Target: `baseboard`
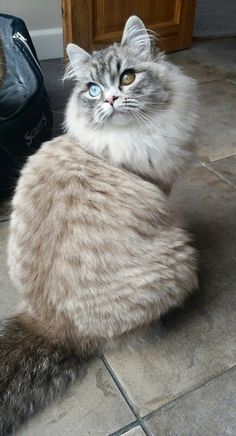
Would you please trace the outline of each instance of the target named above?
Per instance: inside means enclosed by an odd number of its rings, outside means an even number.
[[[38,56],[39,60],[48,59],[58,58],[63,57],[64,53],[63,52],[63,35],[62,28],[53,28],[49,29],[30,30],[30,34]]]

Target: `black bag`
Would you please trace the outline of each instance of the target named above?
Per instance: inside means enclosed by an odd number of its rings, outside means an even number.
[[[42,73],[38,59],[28,31],[23,20],[9,15],[0,14],[0,38],[2,42],[5,59],[6,71],[3,83],[0,87],[0,198],[7,197],[12,191],[15,185],[20,170],[28,156],[35,152],[39,147],[41,143],[49,139],[51,135],[52,121],[52,112],[48,96],[44,87]]]

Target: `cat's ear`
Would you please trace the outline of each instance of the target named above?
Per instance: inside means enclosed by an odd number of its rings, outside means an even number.
[[[91,56],[90,54],[83,49],[76,45],[72,43],[69,43],[67,47],[67,54],[71,63],[72,67],[76,69],[76,68],[89,61]]]
[[[150,55],[151,47],[151,43],[149,35],[147,30],[144,24],[141,19],[136,16],[131,16],[127,21],[124,29],[122,38],[121,45],[129,45],[143,55]]]
[[[69,43],[67,47],[67,54],[69,58],[69,64],[66,70],[66,72],[64,76],[64,79],[76,78],[79,74],[83,70],[85,65],[90,61],[91,55],[83,49],[76,45],[72,43]]]

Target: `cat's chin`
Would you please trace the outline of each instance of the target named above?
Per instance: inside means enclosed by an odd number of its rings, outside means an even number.
[[[107,125],[122,126],[126,126],[132,123],[133,121],[131,117],[126,113],[118,111],[114,111],[109,117],[106,122]]]

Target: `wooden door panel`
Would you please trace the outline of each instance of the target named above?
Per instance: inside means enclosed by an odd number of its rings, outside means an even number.
[[[62,0],[64,39],[65,45],[69,42],[74,42],[89,51],[120,40],[125,22],[130,15],[138,15],[149,29],[154,30],[159,36],[159,44],[162,49],[168,52],[189,47],[192,40],[192,32],[195,8],[195,0]]]
[[[165,2],[159,3],[152,0],[130,0],[123,3],[121,9],[121,0],[112,0],[112,8],[110,8],[111,2],[110,0],[94,0],[92,10],[93,34],[93,41],[96,43],[121,39],[122,30],[125,22],[130,15],[136,15],[140,16],[148,28],[157,31],[161,28],[177,24],[176,20],[179,14],[179,2],[168,0]]]

